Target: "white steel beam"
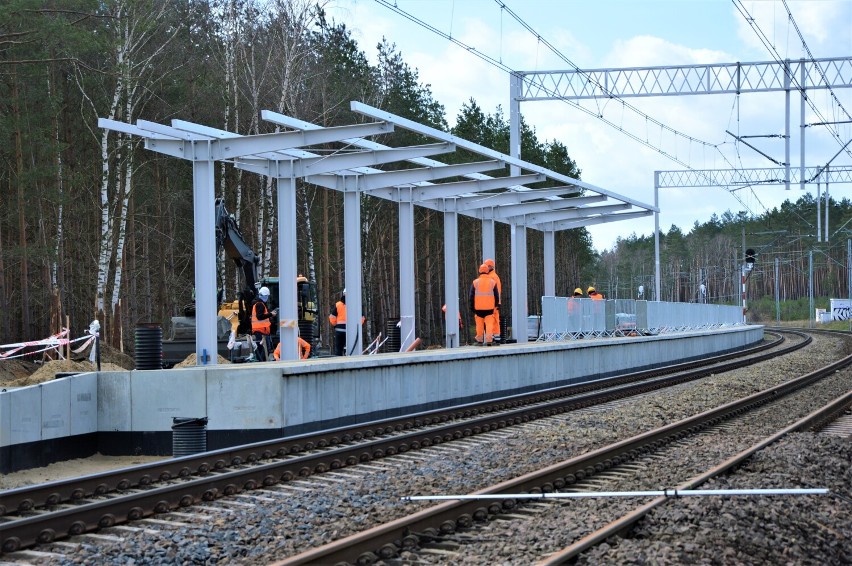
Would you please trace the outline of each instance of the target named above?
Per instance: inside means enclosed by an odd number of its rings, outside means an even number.
[[[650,211],[637,211],[633,212],[615,214],[603,215],[573,220],[567,220],[542,223],[528,227],[533,228],[540,230],[565,230],[618,221],[621,221],[650,216],[654,212]]]
[[[497,207],[490,209],[482,207],[481,212],[485,215],[498,220],[504,220],[510,223],[520,222],[526,224],[521,216],[550,211],[568,209],[574,209],[586,206],[586,205],[606,201],[607,197],[603,195],[591,195],[593,196],[545,200],[508,205]]]
[[[431,180],[463,175],[467,173],[499,169],[506,166],[499,161],[494,160],[450,165],[439,168],[425,168],[388,171],[356,176],[324,174],[305,177],[305,181],[329,188],[346,191],[351,190],[370,191],[378,188],[405,185]]]
[[[298,129],[310,130],[322,128],[320,126],[271,111],[263,110],[261,114],[262,118],[275,124]],[[384,149],[390,147],[373,141],[360,138],[351,138],[340,142],[350,145],[367,149]],[[445,167],[447,164],[428,158],[416,158],[408,160],[410,163],[430,167]],[[489,176],[479,173],[471,173],[463,176],[472,179],[489,179]],[[526,190],[531,190],[526,187],[512,187],[513,189]]]
[[[261,174],[278,178],[301,177],[347,170],[402,161],[418,156],[443,154],[455,151],[454,144],[444,143],[380,150],[371,150],[311,157],[295,158],[291,156],[280,156],[276,159],[252,157],[239,158],[234,164],[241,168]]]
[[[523,170],[546,174],[550,179],[584,188],[600,194],[604,194],[616,200],[629,203],[639,208],[650,210],[655,210],[654,206],[627,197],[537,165],[523,161],[519,158],[509,156],[455,136],[379,109],[353,100],[350,104],[352,111],[381,120],[392,122],[396,125],[440,140],[453,142],[459,147],[466,149],[484,156],[504,161],[511,166],[515,166]]]
[[[335,142],[351,137],[375,135],[393,132],[395,126],[385,121],[375,123],[340,126],[311,131],[300,130],[247,136],[241,136],[219,140],[211,140],[210,159],[222,160],[244,156]],[[188,142],[196,141],[198,134],[144,120],[137,120],[137,126],[143,129],[166,135],[170,135]]]
[[[497,193],[483,193],[471,196],[461,196],[456,199],[460,211],[522,203],[532,200],[551,199],[572,197],[581,194],[577,189],[573,190],[569,187],[556,187],[554,188],[519,190],[508,190]]]
[[[455,197],[464,195],[475,196],[470,193],[479,193],[484,191],[504,188],[510,186],[544,181],[545,176],[536,174],[514,177],[503,177],[488,179],[426,184],[415,186],[408,195],[411,200],[418,203],[428,200],[435,200]],[[375,196],[382,196],[393,200],[394,188],[384,187],[370,192]]]
[[[630,209],[632,205],[625,203],[602,206],[595,206],[563,208],[559,209],[539,212],[528,214],[523,216],[523,220],[519,217],[514,217],[518,222],[522,222],[526,225],[530,226],[542,224],[548,222],[556,222],[564,220],[592,217],[596,215],[608,214],[623,210]]]

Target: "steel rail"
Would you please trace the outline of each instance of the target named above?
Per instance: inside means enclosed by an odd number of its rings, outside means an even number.
[[[666,444],[693,434],[795,392],[837,371],[852,364],[852,354],[820,369],[768,389],[679,421],[570,459],[548,467],[475,492],[471,495],[510,493],[546,493],[561,489],[578,481],[657,449]],[[501,502],[494,501],[487,505],[481,501],[469,500],[442,503],[404,517],[273,563],[276,566],[290,566],[308,564],[351,563],[369,563],[376,558],[389,559],[398,556],[399,550],[417,546],[421,537],[427,541],[439,533],[448,534],[471,525],[473,521],[484,521],[489,516],[513,509],[518,502],[509,498]],[[680,489],[690,488],[693,484],[684,484]]]
[[[694,489],[706,482],[739,466],[759,451],[793,432],[799,432],[812,429],[818,423],[825,423],[835,418],[852,404],[852,391],[850,391],[785,428],[762,440],[711,469],[704,472],[677,486],[676,490]],[[666,502],[667,497],[658,497],[635,509],[629,513],[588,535],[578,541],[538,562],[535,566],[552,566],[571,562],[581,553],[605,541],[615,535],[620,535],[631,529],[634,524],[656,508]]]
[[[351,446],[340,447],[334,451],[260,463],[255,459],[251,468],[228,470],[224,459],[215,453],[208,453],[201,465],[208,475],[194,476],[185,474],[170,478],[181,482],[160,487],[143,484],[141,493],[132,493],[94,502],[80,501],[72,508],[56,513],[45,513],[0,523],[0,552],[11,552],[40,543],[146,517],[203,501],[207,501],[263,486],[268,486],[336,469],[513,425],[575,409],[660,388],[777,356],[779,352],[770,352],[761,355],[666,378],[656,378],[652,381],[619,387],[566,399],[560,398],[543,407],[528,407],[482,416],[473,416],[463,422],[450,422],[422,431],[416,431]],[[787,347],[784,351],[803,346],[807,341]]]
[[[219,470],[336,446],[440,423],[469,418],[474,415],[504,412],[511,409],[625,384],[716,364],[722,361],[745,358],[780,345],[786,340],[780,334],[773,332],[774,341],[761,343],[754,347],[713,357],[640,371],[583,383],[566,385],[525,393],[328,430],[243,445],[69,479],[18,488],[0,492],[0,517],[16,512],[26,512],[41,507],[70,503],[94,496],[101,496],[137,488],[149,488],[157,483],[192,476],[203,476],[214,469]],[[804,334],[788,330],[779,330],[804,337],[805,341],[788,347],[771,355],[782,355],[808,344],[811,340]]]

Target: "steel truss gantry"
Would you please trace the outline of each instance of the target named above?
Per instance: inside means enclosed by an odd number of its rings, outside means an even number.
[[[280,337],[283,359],[298,360],[296,296],[296,179],[344,193],[345,274],[348,318],[359,321],[362,313],[361,294],[360,197],[370,195],[398,202],[400,218],[400,307],[403,350],[414,341],[414,233],[413,206],[417,204],[445,213],[445,255],[447,320],[455,320],[458,315],[458,214],[469,215],[493,226],[494,221],[510,223],[513,229],[513,276],[513,289],[517,289],[512,308],[523,331],[515,336],[520,342],[526,342],[526,239],[514,236],[528,227],[549,231],[624,219],[658,210],[653,207],[505,155],[354,101],[353,110],[365,115],[381,114],[387,118],[372,123],[326,128],[269,111],[261,113],[264,120],[294,131],[246,136],[176,119],[168,126],[139,119],[135,125],[100,118],[98,126],[143,138],[147,149],[193,162],[194,232],[195,236],[196,348],[198,364],[215,364],[217,347],[215,290],[216,270],[214,227],[214,164],[218,161],[277,180]],[[392,132],[397,125],[439,140],[433,144],[393,148],[363,138]],[[448,165],[427,157],[455,151],[458,145],[487,159],[482,161]],[[347,351],[362,352],[359,324],[347,324]],[[482,172],[503,169],[508,165],[528,172],[499,177],[488,177]],[[447,347],[460,345],[453,325],[447,325]],[[333,153],[320,155],[308,148],[321,144],[337,146]],[[416,164],[418,168],[381,169],[377,167],[403,161]],[[545,182],[560,185],[537,190],[525,185]],[[610,198],[619,204],[593,206]],[[619,212],[635,206],[642,212]],[[436,183],[448,178],[467,180]]]
[[[719,186],[731,192],[750,184],[777,182],[777,173],[782,172],[780,180],[788,190],[792,181],[790,152],[791,92],[796,89],[800,95],[800,156],[798,182],[802,191],[808,182],[826,180],[826,176],[835,174],[829,168],[805,167],[805,109],[808,99],[808,91],[852,87],[852,57],[832,58],[695,65],[642,67],[582,70],[516,71],[510,77],[510,150],[513,156],[520,156],[520,101],[558,100],[567,101],[642,97],[773,92],[785,92],[785,159],[783,168],[721,171],[677,171],[655,172],[655,207],[658,203],[657,182],[666,183],[678,176],[678,186]],[[658,235],[659,221],[659,211],[655,212],[656,300],[660,297],[659,247]],[[835,178],[846,179],[850,174],[842,169]],[[761,180],[761,175],[772,176],[773,181]],[[711,183],[714,178],[721,183]],[[731,184],[720,181],[731,180]]]

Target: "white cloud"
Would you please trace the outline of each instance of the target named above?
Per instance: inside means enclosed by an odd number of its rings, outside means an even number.
[[[766,94],[656,97],[624,99],[652,119],[626,109],[617,101],[585,102],[584,106],[615,124],[614,128],[562,102],[528,102],[521,105],[524,117],[542,139],[561,141],[579,165],[584,181],[652,205],[654,170],[683,169],[680,165],[625,135],[619,128],[664,150],[694,168],[767,167],[773,163],[742,143],[737,144],[725,130],[740,136],[784,134],[784,93]],[[719,13],[714,2],[685,2],[677,14],[671,11],[672,2],[647,2],[647,12],[658,10],[672,31],[681,31],[677,41],[668,39],[663,25],[650,34],[642,27],[610,17],[590,28],[572,17],[576,10],[592,10],[591,6],[578,6],[570,13],[556,10],[554,2],[510,3],[543,37],[584,68],[610,68],[768,61],[774,59],[733,5],[725,22],[708,21]],[[460,107],[472,97],[489,114],[499,105],[508,112],[509,82],[504,71],[371,1],[340,2],[350,11],[345,20],[368,55],[383,34],[398,45],[408,63],[418,69],[420,81],[430,84],[435,98],[446,106],[448,122],[453,123]],[[400,2],[401,9],[417,10],[432,25],[518,70],[570,68],[538,39],[500,15],[490,2]],[[845,56],[852,52],[852,1],[786,0],[815,58]],[[706,221],[712,215],[743,208],[738,199],[719,188],[661,190],[661,228],[667,231],[673,222],[688,232],[695,220]],[[782,57],[800,58],[804,53],[781,2],[743,0],[743,4]],[[597,248],[610,248],[618,235],[649,234],[653,229],[653,218],[590,227]],[[742,190],[738,195],[754,212],[800,196],[798,188],[788,192],[777,186]],[[840,147],[823,129],[810,128],[807,132],[808,161],[826,162]],[[785,157],[781,138],[748,138],[748,142],[778,161]],[[828,120],[848,120],[826,92],[810,95]],[[791,96],[791,162],[798,164],[799,100]],[[653,123],[653,119],[699,140],[719,145],[719,149],[686,140]],[[837,93],[847,110],[852,111],[852,89],[838,89]],[[852,127],[836,126],[844,140],[852,138]],[[687,31],[689,26],[697,26],[694,40]],[[715,30],[713,34],[698,33],[709,25]],[[806,122],[818,121],[809,109]],[[836,163],[850,160],[841,155]]]

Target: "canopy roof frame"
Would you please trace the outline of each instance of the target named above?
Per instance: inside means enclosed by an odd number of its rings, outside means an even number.
[[[213,242],[213,165],[217,160],[278,179],[279,227],[280,305],[283,331],[296,318],[295,302],[287,299],[291,293],[295,298],[295,178],[302,178],[307,182],[343,191],[347,209],[358,206],[357,194],[369,194],[397,202],[409,233],[399,239],[412,249],[409,258],[399,263],[413,270],[413,204],[444,211],[454,225],[456,214],[509,223],[513,228],[562,229],[563,223],[605,218],[604,211],[636,205],[648,207],[619,195],[390,114],[378,122],[323,128],[264,110],[263,119],[295,130],[246,136],[175,119],[170,126],[139,119],[135,125],[101,119],[98,126],[143,138],[147,149],[193,162],[196,257],[196,291],[199,304],[215,303],[215,289],[206,289],[215,277],[215,246]],[[215,309],[197,308],[196,352],[199,364],[216,363]],[[367,140],[363,137],[392,132],[397,124],[441,141],[431,144],[394,148]],[[352,287],[348,310],[355,321],[361,317],[360,247],[347,263],[347,288]],[[426,157],[453,151],[459,146],[492,160],[480,163],[446,164]],[[412,312],[409,321],[403,315],[403,342],[406,347],[413,328],[413,288],[400,294],[401,310]],[[301,148],[330,143],[339,143],[367,150],[320,155]],[[491,178],[481,172],[493,167],[503,168],[507,163],[531,173]],[[425,166],[421,169],[378,170],[373,166],[405,161]],[[454,320],[457,315],[456,285],[447,290],[448,320]],[[552,188],[534,189],[524,186],[549,179],[564,185]],[[366,115],[382,112],[354,101],[353,110]],[[601,207],[587,206],[612,197],[624,204]],[[531,214],[545,214],[554,221],[543,224],[533,223]],[[360,352],[360,338],[348,336],[347,345]],[[448,265],[457,265],[457,249],[445,255]],[[468,180],[437,183],[431,181],[453,176]],[[598,195],[571,197],[583,189]],[[357,229],[345,228],[348,243]],[[457,233],[457,227],[449,226],[449,234]],[[360,222],[360,210],[351,213]],[[353,327],[346,334],[358,334]]]

